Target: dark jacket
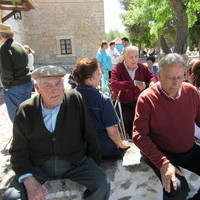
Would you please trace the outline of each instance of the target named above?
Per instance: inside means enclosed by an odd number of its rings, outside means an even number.
[[[26,54],[25,50],[22,45],[18,43],[13,41],[13,39],[9,39],[1,46],[0,53],[1,62],[0,67],[0,74],[2,83],[5,88],[9,88],[12,86],[25,84],[31,80],[31,77],[29,71],[28,64],[27,66],[28,61],[27,52]]]
[[[22,175],[30,172],[31,166],[38,166],[47,159],[52,156],[57,156],[78,166],[82,158],[86,155],[91,156],[96,163],[100,164],[100,149],[97,137],[97,134],[89,119],[86,106],[82,99],[81,95],[77,92],[73,90],[69,90],[64,94],[64,99],[59,111],[54,132],[50,133],[45,126],[42,115],[41,106],[40,104],[41,98],[40,94],[22,103],[17,110],[13,126],[13,139],[10,151],[11,157],[11,162],[13,169],[18,177]]]

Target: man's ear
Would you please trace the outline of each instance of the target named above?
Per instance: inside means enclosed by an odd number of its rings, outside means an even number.
[[[36,92],[40,93],[40,90],[37,84],[38,83],[34,83],[34,88],[38,91]]]

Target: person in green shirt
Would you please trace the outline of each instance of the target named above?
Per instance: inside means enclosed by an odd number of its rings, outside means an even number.
[[[2,45],[0,49],[0,78],[3,85],[3,95],[10,119],[13,123],[16,109],[22,102],[31,97],[31,94],[33,86],[33,81],[31,80],[31,76],[29,72],[28,63],[28,58],[25,50],[23,46],[17,42],[16,43],[13,39],[14,32],[9,25],[0,24],[0,44]]]

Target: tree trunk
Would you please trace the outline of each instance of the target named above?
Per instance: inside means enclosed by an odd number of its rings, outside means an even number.
[[[141,51],[141,43],[140,41],[138,45],[139,53],[139,57],[141,57],[141,53],[140,55]]]
[[[160,45],[162,49],[162,50],[164,53],[165,54],[171,53],[171,51],[167,44],[166,40],[165,39],[164,35],[161,35],[160,40]]]
[[[176,19],[176,28],[175,26],[176,31],[175,44],[174,48],[174,52],[178,53],[183,54],[186,52],[187,47],[187,43],[188,27],[188,19],[186,11],[186,7],[183,2],[182,0],[168,0],[171,2],[172,6],[172,8],[174,12]]]

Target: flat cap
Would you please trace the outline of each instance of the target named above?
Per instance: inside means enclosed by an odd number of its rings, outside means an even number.
[[[40,67],[34,70],[31,75],[32,77],[32,78],[36,80],[37,78],[48,77],[64,77],[66,74],[67,73],[65,69],[61,67],[49,65],[41,67]]]

